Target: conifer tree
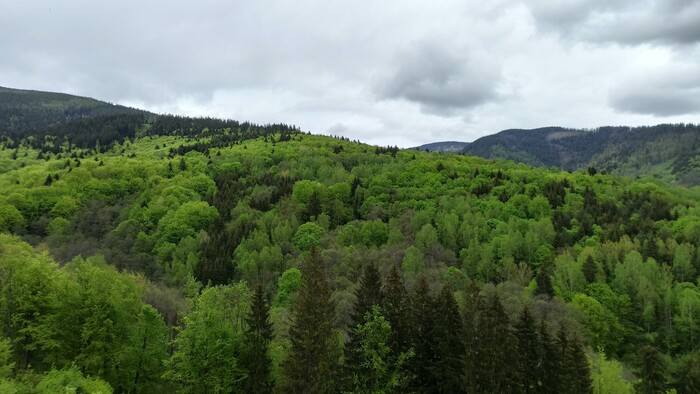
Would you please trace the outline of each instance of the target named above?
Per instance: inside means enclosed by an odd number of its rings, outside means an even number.
[[[337,360],[335,356],[335,336],[333,330],[334,306],[330,298],[331,292],[325,276],[325,271],[315,248],[312,248],[310,257],[303,267],[302,281],[292,308],[292,325],[290,329],[291,346],[288,357],[283,364],[283,372],[285,376],[286,383],[283,391],[289,393],[330,393],[335,391],[335,372]]]
[[[589,255],[584,262],[582,266],[582,271],[586,280],[589,284],[595,282],[597,271],[597,266],[592,256]]]
[[[528,308],[524,307],[515,326],[518,340],[518,347],[521,359],[523,384],[524,393],[540,393],[539,383],[541,378],[541,372],[542,358],[540,352],[542,347],[538,335],[533,318]]]
[[[561,364],[561,387],[562,392],[577,394],[588,394],[593,392],[590,370],[587,359],[580,341],[575,337],[569,338],[564,328],[561,327],[557,334],[557,347],[559,348]]]
[[[347,372],[346,377],[350,378],[358,374],[360,363],[357,358],[361,353],[357,351],[361,345],[356,336],[356,328],[360,325],[364,324],[367,313],[371,312],[374,306],[379,306],[382,304],[381,281],[380,275],[374,264],[370,263],[365,265],[359,284],[355,292],[356,299],[351,317],[350,329],[348,331],[349,337],[349,341],[345,348],[346,352],[345,364]],[[346,381],[346,385],[353,382]]]
[[[537,295],[542,295],[548,298],[552,298],[554,295],[554,289],[552,284],[550,274],[551,276],[550,268],[549,264],[543,264],[539,269],[535,279],[537,286],[534,293]]]
[[[508,317],[501,303],[498,295],[496,293],[485,312],[482,325],[486,331],[485,344],[482,355],[491,370],[491,380],[483,382],[487,392],[502,393],[522,393],[522,381],[517,339],[513,331]]]
[[[409,312],[409,307],[408,294],[397,267],[393,266],[385,282],[382,293],[383,295],[383,313],[387,320],[391,326],[391,334],[389,344],[394,357],[409,349],[409,327],[407,319]]]
[[[640,368],[639,373],[640,381],[636,387],[636,391],[643,394],[661,393],[665,392],[666,384],[666,367],[664,362],[658,349],[652,346],[646,346],[641,349],[639,354]]]
[[[246,350],[242,361],[244,368],[249,372],[245,384],[246,392],[263,393],[271,393],[273,385],[270,377],[271,361],[268,352],[269,345],[273,335],[272,325],[269,319],[269,307],[263,287],[260,283],[256,288],[254,294],[250,313],[247,319],[248,327],[245,334],[246,338]]]
[[[468,393],[476,393],[478,388],[481,375],[481,361],[479,357],[482,352],[481,347],[483,340],[482,335],[484,334],[480,329],[480,321],[479,314],[484,312],[484,300],[479,293],[480,289],[474,281],[468,288],[466,294],[466,301],[465,305],[463,331],[464,329],[465,361],[463,378],[465,388]]]
[[[434,301],[429,286],[425,277],[421,277],[416,286],[412,295],[411,302],[410,320],[411,324],[411,342],[415,355],[410,364],[410,369],[415,378],[413,382],[415,390],[419,392],[425,392],[436,383],[432,380],[431,367],[435,359],[435,351],[432,340],[434,329]]]
[[[557,351],[555,343],[545,324],[544,320],[542,320],[539,327],[539,331],[541,362],[540,374],[541,382],[541,394],[556,394],[561,393],[561,360],[560,353]]]
[[[438,296],[435,306],[435,322],[433,336],[435,355],[435,360],[432,364],[433,381],[436,385],[436,391],[440,393],[460,393],[465,391],[462,383],[462,373],[464,366],[465,347],[463,341],[463,330],[462,319],[455,298],[449,285],[445,285]]]

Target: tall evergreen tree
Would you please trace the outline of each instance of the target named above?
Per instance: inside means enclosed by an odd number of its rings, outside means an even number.
[[[576,337],[569,338],[564,328],[560,327],[556,340],[559,351],[561,363],[561,387],[562,392],[578,394],[588,394],[593,392],[593,385],[590,371],[590,367],[582,345]]]
[[[364,324],[366,315],[371,312],[374,306],[379,306],[382,304],[381,279],[379,272],[372,263],[367,263],[364,268],[357,288],[355,292],[356,299],[351,317],[350,329],[348,331],[349,337],[349,341],[345,348],[346,352],[345,364],[347,373],[346,377],[349,378],[358,374],[358,370],[361,368],[360,363],[357,357],[362,354],[357,349],[362,345],[356,335],[356,328],[360,325]],[[346,385],[351,384],[348,378]]]
[[[640,366],[639,373],[640,381],[636,387],[636,391],[643,394],[655,394],[665,392],[666,384],[666,367],[659,351],[656,347],[650,346],[646,346],[640,350],[639,356]]]
[[[381,314],[381,308],[375,305],[370,312],[366,313],[364,323],[359,325],[355,329],[355,336],[359,344],[354,350],[356,354],[355,359],[358,367],[353,370],[351,389],[353,393],[383,393],[400,392],[405,389],[410,381],[410,374],[406,369],[406,364],[413,354],[412,350],[400,354],[396,357],[392,357],[391,350],[388,345],[391,332],[390,324]]]
[[[542,320],[539,327],[539,331],[541,362],[540,374],[541,382],[541,394],[556,394],[561,393],[561,360],[560,353],[557,352],[556,345],[543,320]]]
[[[554,295],[554,288],[551,281],[551,268],[549,264],[541,265],[535,278],[536,284],[535,294],[544,296],[551,299]]]
[[[595,282],[596,278],[597,270],[597,265],[593,259],[592,255],[589,255],[584,262],[582,266],[582,271],[587,282],[591,283]]]
[[[408,294],[397,267],[393,266],[385,282],[383,289],[383,312],[387,320],[391,326],[391,333],[389,345],[395,357],[409,349],[410,328],[407,319],[410,307],[408,298]]]
[[[432,339],[434,331],[434,318],[435,320],[434,307],[435,303],[430,291],[426,278],[422,276],[416,285],[412,295],[410,316],[411,326],[411,342],[415,355],[410,364],[411,370],[415,378],[413,382],[414,389],[419,392],[427,392],[435,383],[432,378],[431,367],[435,359],[435,352]]]
[[[302,268],[303,276],[295,301],[292,307],[292,325],[290,329],[291,346],[288,357],[283,364],[283,372],[285,376],[285,383],[284,392],[293,393],[330,393],[335,391],[335,371],[337,361],[335,351],[335,336],[333,330],[334,306],[330,298],[331,292],[325,276],[325,271],[315,248],[312,248],[310,257]]]
[[[469,290],[467,314],[471,313],[473,317],[465,319],[465,331],[467,338],[467,343],[465,377],[465,384],[468,393],[521,393],[522,389],[518,343],[517,339],[512,330],[509,319],[497,295],[489,302],[483,299],[474,286]]]
[[[247,323],[248,327],[245,333],[246,341],[246,348],[244,356],[242,359],[242,366],[249,372],[244,385],[247,392],[256,393],[268,393],[272,392],[273,383],[270,376],[271,366],[271,360],[268,354],[268,348],[273,336],[273,332],[272,325],[269,319],[269,307],[263,287],[260,283],[256,288],[252,301],[251,312],[247,319]]]
[[[518,347],[521,360],[523,389],[525,393],[537,393],[541,392],[540,385],[542,368],[542,357],[540,353],[542,348],[532,315],[527,307],[524,307],[515,326],[518,342]]]
[[[480,289],[476,283],[473,281],[466,291],[465,307],[463,316],[464,320],[463,328],[465,341],[465,363],[463,376],[464,386],[468,393],[477,393],[481,377],[482,367],[482,360],[478,359],[482,352],[481,347],[484,333],[480,329],[480,315],[484,310],[484,299],[479,295]]]
[[[432,365],[433,380],[436,384],[435,392],[442,393],[461,393],[465,391],[462,382],[462,374],[464,367],[465,348],[463,341],[463,326],[459,308],[449,285],[445,285],[436,299],[435,310],[435,324],[432,338],[434,343],[435,359]]]

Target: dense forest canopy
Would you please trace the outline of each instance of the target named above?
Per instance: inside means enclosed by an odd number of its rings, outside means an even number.
[[[490,159],[505,159],[536,166],[555,167],[566,170],[575,171],[591,169],[631,177],[651,177],[674,183],[692,186],[700,184],[700,165],[695,158],[700,154],[700,127],[696,124],[663,124],[654,126],[632,127],[603,127],[587,130],[551,127],[528,130],[513,129],[482,137],[471,143],[460,143],[450,142],[427,144],[416,149],[422,150],[452,152],[461,145],[460,151],[465,154],[474,155]]]
[[[301,133],[293,127],[135,113],[89,117],[55,135],[49,130],[27,134],[5,133],[0,146],[0,392],[57,392],[69,387],[79,392],[317,392],[619,393],[696,392],[700,389],[700,215],[698,190],[586,171],[567,172],[469,156],[417,152]],[[118,136],[106,142],[88,131],[97,124]]]

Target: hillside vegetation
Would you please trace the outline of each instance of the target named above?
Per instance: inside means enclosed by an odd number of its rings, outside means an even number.
[[[700,214],[698,190],[586,171],[567,172],[505,161],[378,147],[304,133],[285,125],[261,126],[231,121],[136,114],[132,125],[122,130],[105,120],[104,126],[117,131],[109,144],[85,131],[83,144],[74,143],[70,135],[3,135],[0,145],[0,392],[181,392],[204,393],[250,392],[335,393],[339,392],[560,393],[658,393],[673,388],[679,393],[696,393],[700,387]]]
[[[538,166],[552,166],[567,170],[582,170],[593,168],[615,174],[636,177],[651,176],[668,182],[689,185],[700,185],[700,164],[696,159],[700,153],[700,126],[691,124],[664,124],[650,127],[603,127],[593,130],[579,130],[558,128],[554,127],[530,130],[508,130],[478,139],[464,148],[463,153],[494,159],[507,159]]]

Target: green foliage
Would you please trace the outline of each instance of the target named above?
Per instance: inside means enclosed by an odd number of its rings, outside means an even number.
[[[626,380],[623,375],[624,371],[622,366],[618,361],[607,359],[605,352],[599,348],[598,352],[591,361],[591,369],[593,381],[593,390],[594,394],[631,394],[635,393],[632,383]]]
[[[293,305],[292,325],[290,329],[291,348],[283,367],[285,378],[285,384],[284,391],[292,393],[331,393],[336,383],[335,375],[338,361],[336,339],[333,331],[334,305],[331,300],[331,292],[325,277],[325,270],[315,249],[311,249],[311,254],[304,266],[302,281]]]
[[[79,369],[75,367],[62,370],[53,370],[47,373],[39,382],[36,386],[36,392],[42,394],[51,394],[64,392],[105,394],[112,393],[112,389],[108,383],[96,378],[87,377],[82,374]]]
[[[246,325],[245,321],[250,309],[251,295],[247,285],[241,282],[235,285],[210,287],[205,289],[194,302],[192,310],[184,319],[184,325],[174,342],[175,351],[167,362],[167,370],[163,376],[178,385],[183,392],[211,392],[220,393],[241,390],[246,373],[241,364],[240,359],[243,349]]]
[[[352,358],[356,363],[352,377],[352,393],[389,393],[400,392],[406,388],[410,382],[411,377],[405,366],[414,354],[411,350],[393,356],[389,344],[391,332],[391,325],[381,314],[381,308],[375,305],[366,313],[363,324],[358,324],[354,330],[354,335],[359,345],[352,350],[355,354]]]
[[[570,381],[586,390],[584,355],[591,349],[569,346],[576,335],[583,344],[601,347],[627,371],[637,368],[636,351],[647,343],[657,346],[668,366],[668,388],[692,393],[700,318],[698,287],[700,226],[699,191],[596,173],[564,172],[466,156],[410,152],[295,132],[282,126],[259,126],[229,121],[131,114],[114,117],[92,117],[59,125],[64,134],[28,130],[26,135],[0,134],[0,337],[8,339],[12,368],[5,386],[28,391],[43,373],[77,366],[83,375],[103,379],[117,392],[223,391],[246,390],[252,370],[248,349],[262,336],[250,336],[251,294],[240,281],[261,284],[272,300],[269,318],[274,325],[267,347],[275,392],[313,382],[320,391],[353,388],[349,378],[335,375],[358,366],[355,331],[376,304],[390,328],[382,360],[393,366],[401,354],[415,354],[404,366],[413,371],[412,388],[428,391],[510,392],[514,391],[571,392]],[[317,300],[299,308],[308,274],[295,268],[315,247],[324,264],[323,284],[315,279],[331,308]],[[321,324],[322,344],[303,355],[291,334],[307,334]],[[304,356],[319,372],[297,371],[284,361]],[[547,330],[558,325],[565,327],[566,352]],[[369,287],[360,273],[369,264],[376,269]],[[532,321],[521,325],[517,315],[527,306]],[[456,336],[459,315],[465,334]],[[533,321],[547,321],[534,331]]]
[[[325,230],[317,224],[312,222],[308,222],[301,225],[296,232],[292,240],[293,244],[301,251],[308,251],[319,245],[321,237],[325,234]]]

